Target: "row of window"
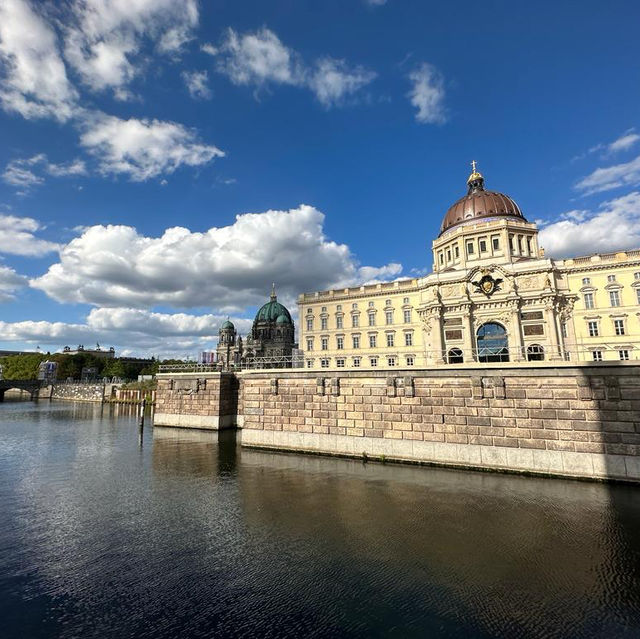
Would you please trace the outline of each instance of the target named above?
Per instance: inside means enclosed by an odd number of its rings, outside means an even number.
[[[390,367],[395,367],[399,365],[399,358],[395,356],[386,356],[386,365]],[[379,363],[380,359],[378,356],[372,356],[368,358],[370,367],[377,367]],[[335,359],[335,366],[338,368],[344,368],[346,365],[346,358],[341,358],[339,357]],[[329,368],[331,363],[331,358],[320,358],[320,368]],[[352,366],[356,368],[361,367],[363,358],[357,356],[352,358]],[[405,362],[407,366],[415,366],[415,356],[411,355],[407,355],[405,358]],[[314,359],[307,359],[306,362],[307,368],[313,368],[314,363]]]
[[[627,334],[626,327],[624,319],[614,319],[613,321],[614,331],[616,336],[622,336]],[[590,337],[599,337],[600,333],[599,320],[589,320],[587,323],[588,332]]]
[[[403,305],[409,304],[409,297],[403,297]],[[388,298],[385,302],[385,306],[392,306],[392,301]],[[354,310],[358,308],[358,303],[353,302],[350,307]],[[336,307],[336,311],[338,312],[343,310],[342,304],[338,304]],[[328,308],[324,305],[321,309],[321,313],[326,313]],[[313,310],[310,306],[307,310],[307,314],[313,314]],[[374,302],[369,300],[368,307],[374,307]]]
[[[582,278],[582,284],[583,286],[587,286],[591,284],[591,278],[589,277],[586,277]],[[607,277],[607,281],[610,283],[616,282],[616,275],[614,274],[609,274]],[[640,271],[634,273],[634,280],[640,280]]]
[[[621,296],[619,290],[610,290],[609,293],[609,301],[611,307],[617,307],[621,306]],[[593,292],[589,292],[584,294],[583,298],[584,300],[584,304],[586,309],[592,309],[596,308],[595,301],[595,296]],[[640,303],[640,288],[636,288],[635,291],[638,305]]]
[[[403,322],[407,324],[412,322],[412,313],[410,309],[405,309],[403,312]],[[368,326],[376,326],[376,311],[370,311],[368,314]],[[385,325],[391,325],[394,323],[393,311],[385,311]],[[351,327],[356,328],[360,327],[360,320],[359,315],[353,315],[351,318]],[[309,333],[314,330],[314,318],[308,318],[306,320],[306,329]],[[336,318],[336,329],[344,329],[344,319],[341,315]],[[328,318],[324,317],[320,319],[320,330],[328,330]]]
[[[620,349],[618,351],[619,361],[628,361],[630,358],[630,354],[628,349]],[[592,361],[603,361],[603,350],[593,350],[592,353]]]
[[[467,257],[475,256],[477,252],[482,257],[489,254],[491,249],[492,253],[501,251],[500,244],[500,237],[496,235],[489,237],[481,237],[477,240],[467,240],[465,245]],[[509,234],[509,241],[511,253],[517,253],[521,255],[533,255],[533,248],[531,236]],[[438,259],[440,265],[458,260],[460,256],[459,244],[453,246],[439,252]]]
[[[351,338],[353,350],[361,348],[361,335],[353,335]],[[386,333],[386,347],[395,347],[395,333]],[[344,336],[336,336],[336,350],[343,350],[345,347],[345,340]],[[404,346],[413,346],[413,333],[408,332],[404,334]],[[377,334],[368,335],[369,348],[377,348]],[[321,350],[329,350],[329,337],[321,337],[320,342]],[[307,351],[314,351],[314,338],[307,338],[306,343]]]

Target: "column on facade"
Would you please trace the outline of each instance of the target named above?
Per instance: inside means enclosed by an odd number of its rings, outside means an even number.
[[[548,359],[555,360],[559,358],[559,349],[558,336],[555,313],[554,310],[554,304],[552,299],[547,299],[545,303],[545,318],[547,330],[549,338],[551,352]]]
[[[512,340],[510,358],[516,361],[521,361],[525,359],[524,348],[521,329],[519,306],[515,301],[511,306],[510,320]]]
[[[474,338],[475,338],[472,318],[470,306],[463,311],[463,338],[464,362],[472,362],[476,360],[476,356],[474,354]]]

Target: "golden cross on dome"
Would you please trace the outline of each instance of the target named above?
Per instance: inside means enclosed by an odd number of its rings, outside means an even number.
[[[472,172],[475,173],[476,173],[476,162],[474,159],[471,163],[472,167]]]

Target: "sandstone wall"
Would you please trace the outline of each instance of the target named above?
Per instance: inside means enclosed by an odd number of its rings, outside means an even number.
[[[632,365],[610,366],[484,369],[413,371],[390,376],[388,371],[320,374],[301,372],[241,372],[240,409],[242,416],[242,444],[248,446],[427,463],[583,477],[640,480],[640,366]]]
[[[156,393],[155,411],[153,420],[155,425],[210,429],[214,430],[237,425],[238,405],[238,378],[232,373],[208,373],[206,374],[166,374],[158,376],[158,387]]]

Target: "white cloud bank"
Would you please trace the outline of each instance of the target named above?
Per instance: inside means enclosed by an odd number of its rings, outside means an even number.
[[[43,171],[49,175],[55,177],[77,176],[86,175],[87,171],[84,161],[76,159],[66,163],[62,163],[58,164],[49,162],[45,154],[38,154],[30,158],[20,159],[15,159],[8,163],[2,175],[2,179],[8,184],[21,188],[25,191],[32,187],[40,185],[44,183],[45,179],[35,171]]]
[[[640,183],[640,155],[634,159],[628,162],[594,170],[591,174],[581,179],[576,185],[576,189],[587,195],[606,191],[621,187],[636,186]]]
[[[444,103],[445,93],[443,79],[439,71],[431,64],[424,62],[417,68],[410,72],[408,76],[413,86],[407,95],[412,105],[417,109],[415,117],[418,122],[430,124],[443,124],[447,118]]]
[[[25,343],[58,349],[65,345],[100,343],[125,348],[140,355],[159,355],[163,357],[194,355],[200,350],[209,350],[215,347],[220,325],[228,318],[224,315],[193,315],[182,313],[172,314],[125,308],[92,309],[83,323],[73,323],[38,321],[0,322],[0,333],[4,341]],[[251,329],[251,320],[232,318],[237,330],[243,335]]]
[[[303,205],[295,209],[238,215],[233,224],[199,233],[180,227],[167,229],[161,237],[146,237],[130,226],[92,226],[60,250],[60,261],[50,267],[47,273],[31,281],[31,285],[43,291],[52,298],[62,303],[86,303],[109,307],[151,308],[158,305],[182,308],[211,307],[220,311],[235,311],[264,302],[273,281],[277,283],[279,295],[290,306],[300,292],[359,284],[364,280],[391,279],[398,276],[402,269],[398,263],[379,267],[360,267],[347,246],[327,240],[323,231],[324,215],[314,207]]]
[[[7,254],[36,257],[59,250],[60,245],[37,237],[35,234],[43,228],[37,220],[27,217],[20,217],[12,215],[0,214],[0,254]]]
[[[569,212],[561,216],[563,219],[543,227],[539,233],[540,244],[545,248],[546,254],[552,257],[560,258],[591,254],[595,252],[609,252],[640,247],[640,192],[635,191],[621,197],[601,203],[598,211],[579,210]]]
[[[228,30],[225,38],[219,47],[204,45],[202,50],[217,58],[217,70],[227,76],[234,84],[254,86],[259,89],[277,84],[310,89],[322,105],[327,108],[340,105],[374,80],[376,73],[361,66],[350,67],[344,60],[327,57],[320,58],[311,65],[306,64],[299,53],[283,44],[274,32],[265,27],[257,31],[240,34],[232,29]]]

